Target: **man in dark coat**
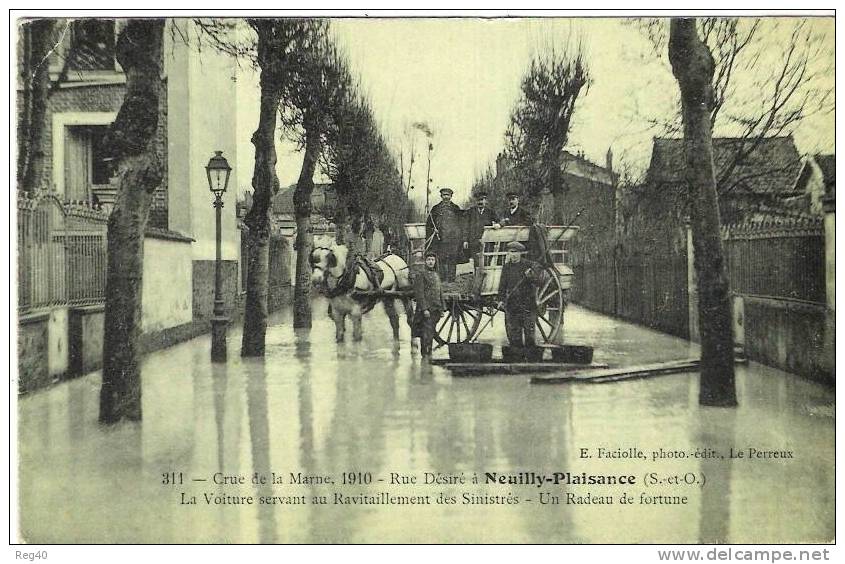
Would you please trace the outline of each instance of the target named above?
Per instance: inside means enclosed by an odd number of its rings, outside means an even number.
[[[425,258],[425,269],[416,272],[413,280],[414,294],[416,305],[413,333],[420,336],[420,349],[422,357],[430,357],[432,352],[432,345],[436,324],[445,309],[445,304],[443,299],[441,283],[436,270],[436,253],[428,251]]]
[[[535,328],[537,320],[536,285],[539,278],[540,267],[535,263],[521,257],[525,250],[525,246],[515,241],[507,244],[508,255],[506,263],[503,267],[499,284],[498,304],[500,309],[505,309],[505,324],[508,341],[512,347],[535,346]]]
[[[532,226],[533,220],[529,212],[519,205],[519,194],[512,192],[507,193],[508,203],[508,208],[499,223],[501,227],[520,226]]]
[[[485,227],[494,225],[498,220],[497,216],[494,210],[488,207],[488,202],[487,193],[483,192],[478,192],[475,197],[477,206],[464,210],[466,225],[466,240],[463,246],[471,256],[475,256],[482,251],[481,238]],[[478,261],[475,266],[479,266]]]
[[[452,201],[453,190],[449,188],[441,188],[440,193],[442,201],[431,208],[426,223],[426,240],[431,242],[428,250],[432,250],[436,253],[442,280],[447,283],[455,280],[457,263],[464,262],[463,247],[465,236],[463,210]]]

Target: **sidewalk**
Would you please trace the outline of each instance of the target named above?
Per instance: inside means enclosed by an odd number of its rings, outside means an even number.
[[[229,363],[212,367],[208,335],[149,355],[143,363],[143,422],[106,428],[97,425],[99,372],[26,396],[19,401],[19,493],[22,536],[29,542],[236,543],[410,542],[655,543],[775,543],[824,542],[834,539],[834,390],[755,363],[737,368],[738,409],[701,408],[697,403],[697,375],[684,374],[612,384],[530,385],[528,376],[457,379],[438,367],[422,366],[408,344],[408,329],[403,320],[401,349],[393,348],[389,325],[380,305],[364,319],[364,341],[337,345],[324,301],[316,301],[311,332],[294,332],[287,309],[271,317],[265,360],[239,358],[240,327],[229,330]],[[697,354],[694,344],[573,307],[567,311],[566,341],[596,346],[595,361],[615,365],[684,358]],[[522,472],[635,476],[634,486],[481,484],[424,484],[427,473],[469,478],[491,472],[514,476]],[[216,505],[219,496],[279,498],[284,504]],[[428,505],[385,505],[391,496],[430,496]],[[291,484],[291,475],[331,476],[337,484]],[[249,483],[255,471],[284,476],[284,485]],[[642,450],[646,459],[599,458],[598,447],[620,454]],[[214,485],[214,473],[246,477],[243,485]],[[391,473],[417,478],[417,485],[390,485]],[[499,318],[486,339],[501,343],[505,329]],[[369,485],[340,486],[345,472],[359,481],[373,474]],[[182,486],[162,485],[163,474],[182,472]],[[687,497],[684,504],[644,504],[658,497]],[[791,451],[793,458],[757,458],[762,451]],[[335,494],[357,499],[368,504],[338,504]],[[574,503],[610,497],[613,504]],[[730,449],[744,453],[744,459],[729,459]],[[320,494],[328,497],[326,506],[312,503]],[[624,493],[636,501],[619,505]],[[712,449],[725,457],[705,457]],[[289,504],[304,495],[305,504]]]

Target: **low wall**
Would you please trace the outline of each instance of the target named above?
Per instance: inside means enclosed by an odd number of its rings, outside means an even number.
[[[69,349],[69,376],[77,376],[102,367],[103,338],[104,334],[104,306],[100,304],[94,306],[71,308],[69,315],[68,335]]]
[[[833,352],[825,344],[826,320],[826,311],[823,305],[797,301],[760,297],[742,296],[744,312],[744,335],[746,355],[751,359],[820,381],[830,384],[834,383],[834,363]]]
[[[163,232],[153,234],[149,232],[145,238],[141,328],[144,333],[159,331],[192,322],[192,292],[193,270],[191,251],[192,239],[170,232]]]
[[[193,261],[190,252],[190,240],[178,234],[166,232],[145,238],[145,252],[142,327],[139,349],[142,354],[170,346],[208,332],[213,308],[214,261]],[[103,303],[90,306],[60,307],[27,314],[18,319],[18,388],[20,393],[30,392],[64,378],[73,377],[102,368],[104,312]],[[289,247],[282,246],[276,280],[271,281],[268,298],[269,311],[275,311],[291,301],[291,286],[289,282]],[[237,294],[238,263],[230,260],[223,262],[223,288],[226,313],[236,323],[242,319],[244,294]]]
[[[48,369],[48,355],[44,353],[48,348],[48,337],[49,311],[26,315],[19,318],[18,329],[18,388],[20,392],[26,392],[47,385],[52,381]]]
[[[193,321],[210,321],[213,313],[214,300],[215,260],[196,260],[192,262],[193,276],[192,286],[189,290],[192,301]],[[233,260],[222,260],[221,265],[222,291],[225,315],[232,318],[237,308],[238,271],[238,262]]]

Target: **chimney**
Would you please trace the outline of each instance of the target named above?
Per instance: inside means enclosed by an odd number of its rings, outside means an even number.
[[[613,171],[613,155],[612,150],[609,146],[606,156],[606,167],[609,173]]]

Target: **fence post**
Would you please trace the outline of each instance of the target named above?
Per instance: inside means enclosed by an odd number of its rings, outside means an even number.
[[[825,296],[826,300],[825,317],[825,327],[823,349],[823,357],[826,364],[825,368],[827,372],[835,378],[835,351],[836,347],[835,334],[835,196],[830,196],[823,199],[824,222],[825,276]]]
[[[688,297],[689,339],[694,342],[700,342],[699,325],[698,300],[697,277],[694,264],[694,249],[691,226],[688,219],[685,224],[687,251],[687,275]]]

